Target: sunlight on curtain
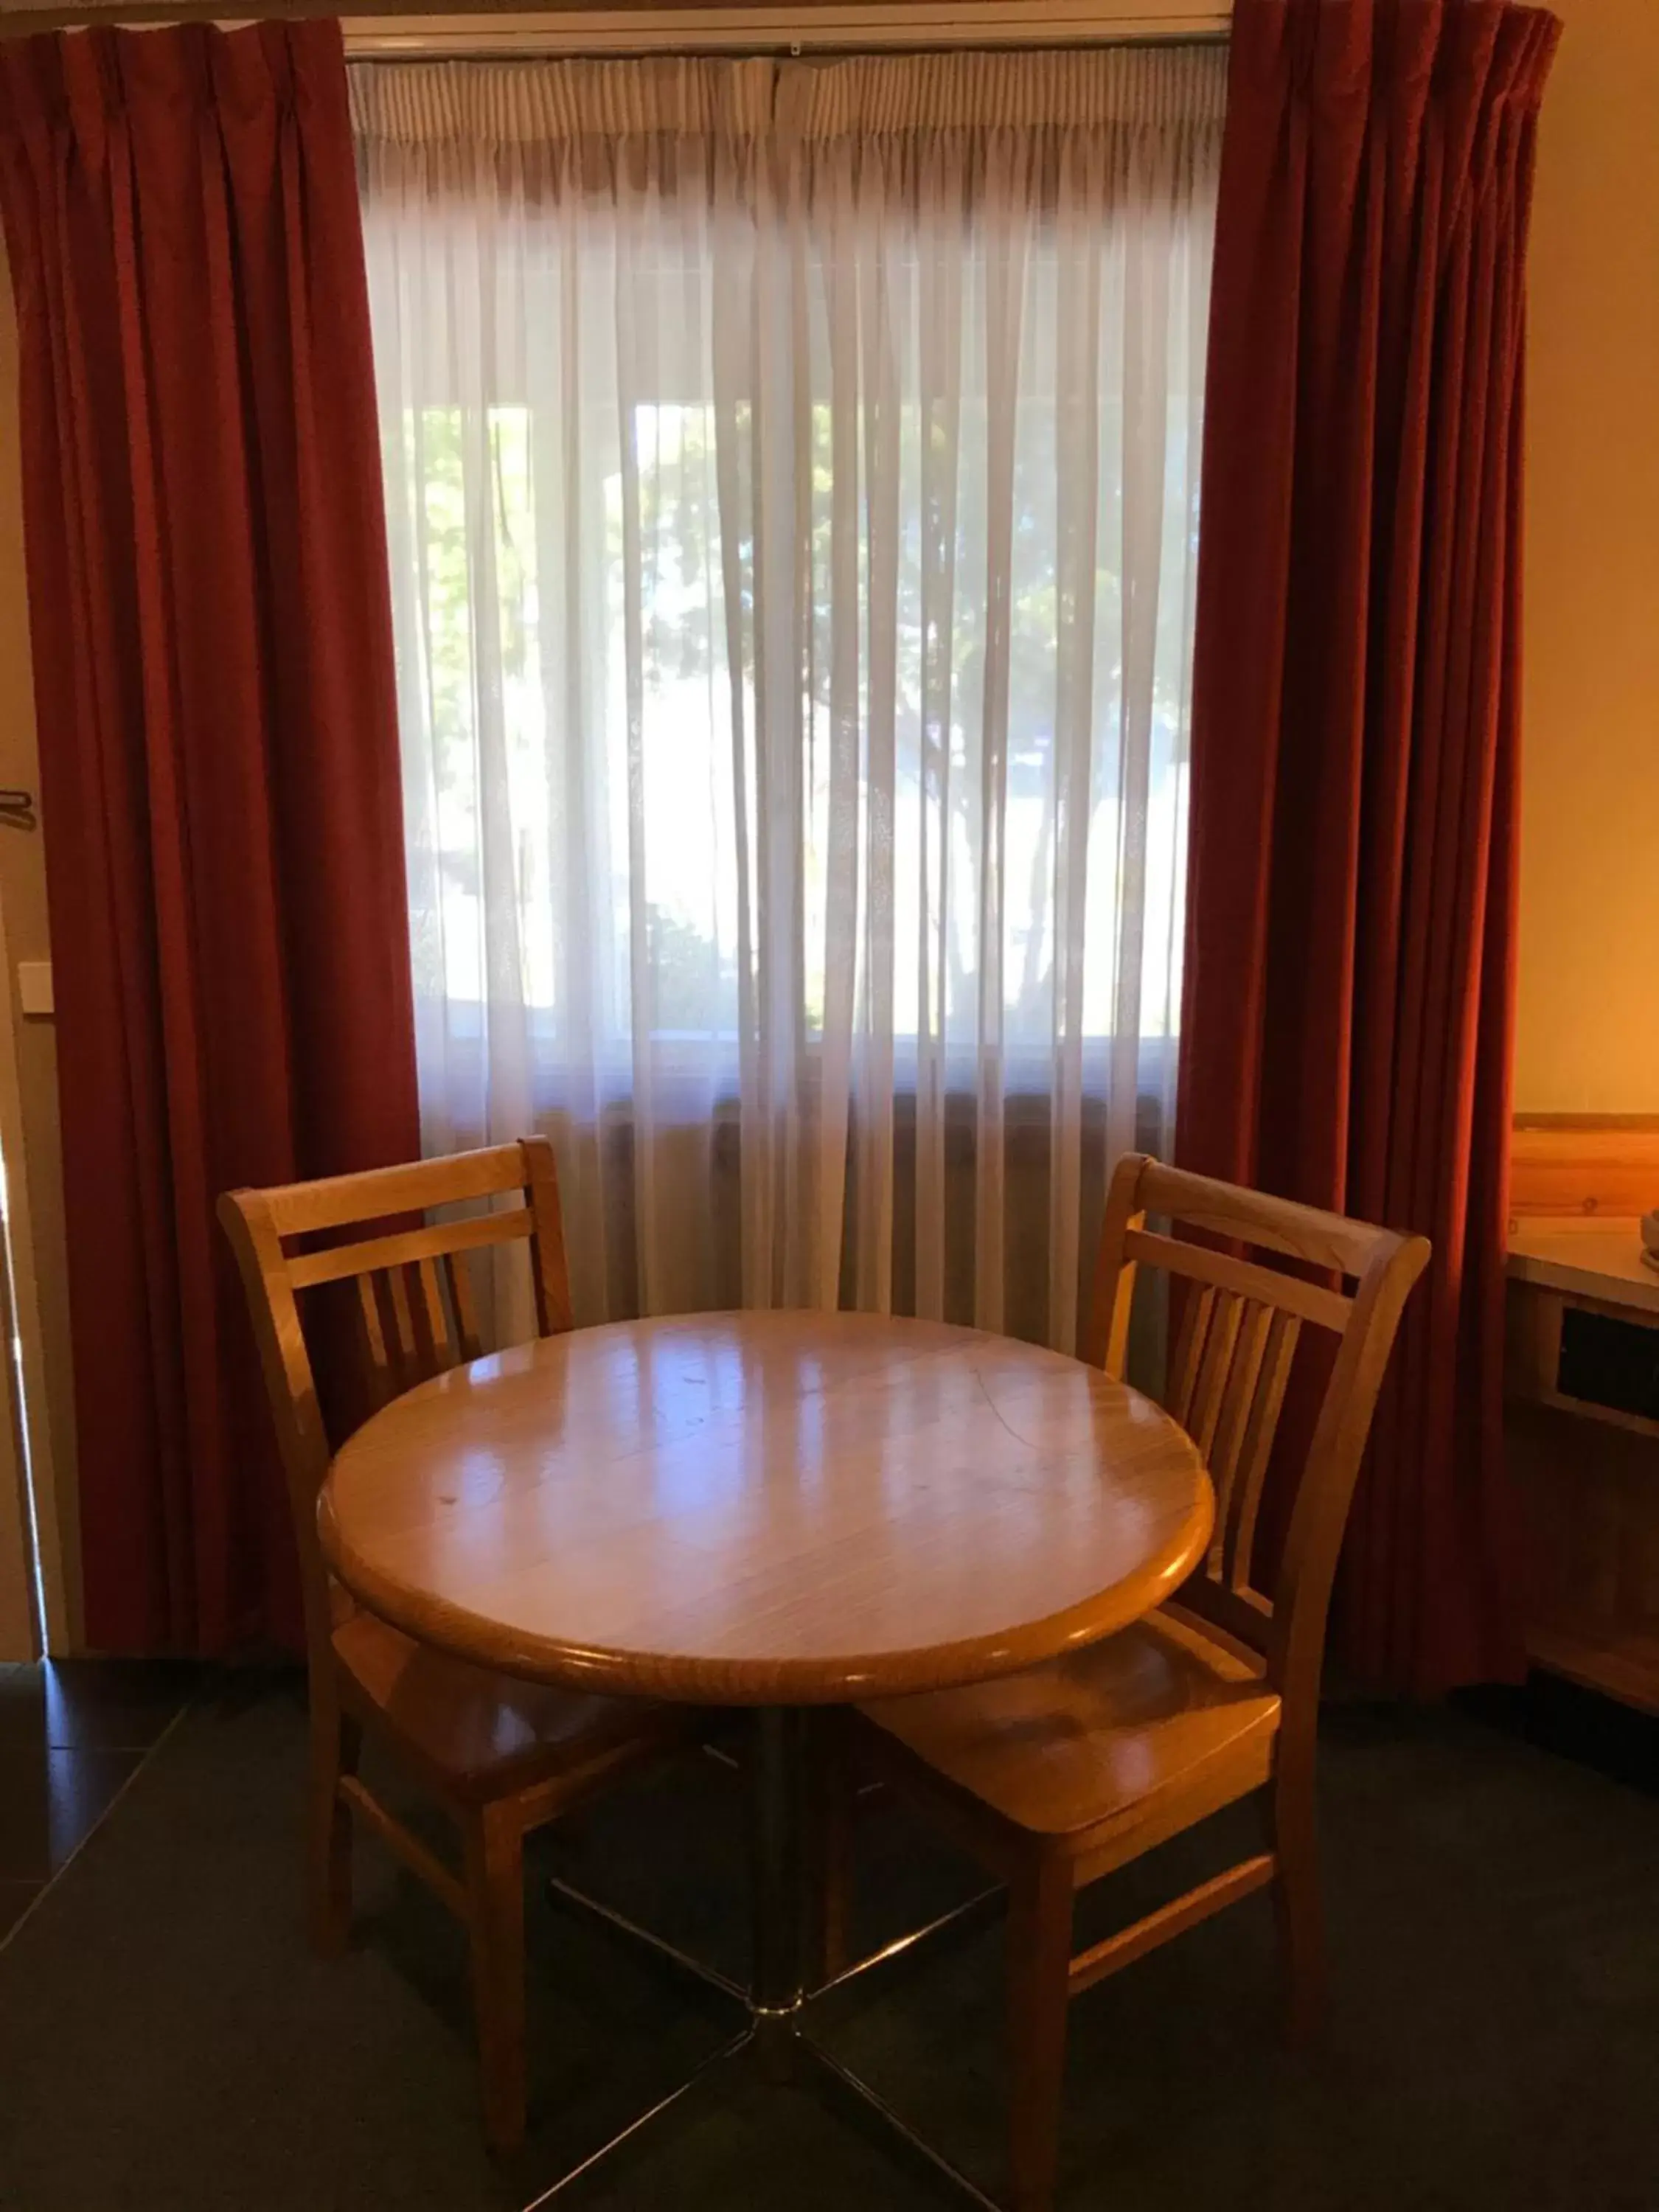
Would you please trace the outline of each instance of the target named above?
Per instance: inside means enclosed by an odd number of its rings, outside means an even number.
[[[436,1152],[544,1128],[558,1148],[579,1316],[727,1304],[853,1304],[961,1319],[1072,1346],[1107,1163],[1131,1143],[1167,1144],[1181,981],[1188,732],[1205,335],[1225,57],[1218,48],[1176,47],[801,62],[668,61],[360,66],[353,85],[380,389],[400,677],[411,916],[426,1145]]]

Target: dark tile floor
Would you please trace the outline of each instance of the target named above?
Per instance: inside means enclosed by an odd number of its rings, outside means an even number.
[[[183,1663],[75,1660],[38,1665],[0,1664],[0,1942],[9,1934],[110,1809],[120,1792],[192,1694],[198,1670]]]
[[[353,1942],[342,1960],[315,1961],[305,1948],[297,1832],[306,1759],[302,1679],[251,1670],[209,1674],[110,1816],[0,1948],[0,2212],[520,2212],[557,2175],[681,2077],[720,2039],[724,2018],[612,1938],[554,1905],[539,1875],[557,1871],[738,1977],[747,1952],[743,1794],[712,1761],[685,1761],[535,1839],[526,1889],[532,2129],[518,2159],[491,2161],[480,2146],[465,1947],[443,1910],[380,1849],[356,1853]],[[1273,1921],[1265,1899],[1220,1916],[1096,1990],[1073,2014],[1061,2202],[1067,2212],[1186,2212],[1214,2203],[1237,2212],[1658,2212],[1659,1725],[1554,1684],[1425,1710],[1338,1698],[1326,1714],[1320,1785],[1334,1963],[1330,2014],[1313,2051],[1288,2055],[1273,2036]],[[611,2212],[914,2212],[945,2200],[878,2141],[797,2096],[735,2084],[643,2137],[581,2200]],[[993,2183],[1001,2163],[1003,1931],[996,1923],[866,1984],[819,2027],[842,2057],[964,2168]],[[56,1753],[127,1752],[191,1689],[190,1679],[79,1669],[9,1680],[5,1729],[31,1747],[40,1798],[51,1799]],[[894,1806],[861,1824],[859,1897],[872,1940],[924,1918],[973,1877]],[[1103,1885],[1078,1933],[1093,1941],[1254,1842],[1248,1816],[1221,1836],[1197,1832]]]
[[[0,1943],[9,1934],[105,1816],[145,1757],[191,1698],[217,1675],[188,1662],[78,1659],[33,1665],[0,1664]],[[1461,1701],[1472,1717],[1528,1739],[1540,1749],[1583,1760],[1638,1789],[1654,1790],[1654,1723],[1568,1685],[1535,1676],[1527,1691],[1472,1692]]]

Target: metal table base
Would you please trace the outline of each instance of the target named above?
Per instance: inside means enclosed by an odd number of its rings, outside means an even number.
[[[818,2003],[951,1927],[985,1911],[1002,1893],[989,1889],[874,1953],[814,1990],[806,1987],[807,1877],[807,1710],[763,1708],[756,1715],[750,1812],[754,1960],[752,1986],[746,1990],[610,1907],[559,1879],[548,1884],[554,1899],[595,1919],[732,2004],[743,2019],[738,2033],[680,2083],[533,2199],[524,2212],[556,2205],[574,2207],[583,2185],[599,2179],[613,2158],[658,2121],[737,2068],[753,2070],[767,2081],[806,2090],[867,2125],[872,2120],[896,2152],[983,2212],[1002,2212],[997,2203],[900,2119],[878,2094],[812,2038],[809,2016]]]

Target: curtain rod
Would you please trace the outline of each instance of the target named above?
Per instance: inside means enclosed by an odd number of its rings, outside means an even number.
[[[669,51],[756,52],[854,51],[936,45],[1046,46],[1224,37],[1228,15],[1214,8],[1158,8],[1098,0],[820,0],[808,7],[757,4],[568,9],[551,13],[432,18],[414,15],[346,22],[347,52],[353,59],[398,59],[415,56],[637,53]]]
[[[15,6],[0,12],[0,38],[103,24],[134,27],[183,22],[234,23],[339,14],[349,58],[358,60],[694,52],[825,52],[968,46],[1018,46],[1220,39],[1226,35],[1231,7],[1143,0],[800,0],[782,7],[772,0],[738,0],[723,6],[692,4],[557,7],[531,12],[478,6],[452,11],[410,11],[398,0],[361,0],[343,9],[337,0],[261,0],[228,10],[220,0],[70,0],[67,5]]]

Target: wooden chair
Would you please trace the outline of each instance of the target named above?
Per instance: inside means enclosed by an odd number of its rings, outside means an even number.
[[[1218,1493],[1215,1538],[1206,1565],[1168,1607],[1107,1642],[1001,1681],[862,1706],[851,1748],[859,1763],[915,1801],[1010,1886],[1011,2173],[1016,2212],[1048,2212],[1055,2185],[1068,2000],[1149,1950],[1261,1887],[1274,1887],[1292,2034],[1313,2023],[1322,1977],[1313,1786],[1319,1681],[1329,1593],[1350,1499],[1404,1301],[1431,1255],[1428,1243],[1199,1177],[1133,1154],[1119,1162],[1108,1194],[1088,1358],[1121,1374],[1136,1269],[1155,1268],[1183,1280],[1165,1403],[1204,1451]],[[1255,1790],[1269,1792],[1270,1846],[1073,1957],[1073,1900],[1079,1889]],[[1251,1559],[1257,1510],[1299,1336],[1305,1327],[1335,1339],[1334,1359],[1291,1509],[1286,1540],[1270,1596],[1254,1587]],[[1218,1241],[1199,1244],[1147,1231],[1146,1215],[1163,1216]],[[1304,1264],[1292,1273],[1236,1254],[1242,1245]],[[825,1912],[832,1929],[845,1917],[832,1881]],[[1357,1279],[1352,1294],[1331,1286],[1335,1276]]]
[[[300,1295],[334,1284],[355,1317],[368,1411],[483,1351],[467,1256],[519,1241],[528,1246],[538,1333],[568,1331],[571,1317],[553,1153],[545,1139],[532,1139],[448,1158],[221,1197],[219,1212],[241,1268],[287,1476],[301,1571],[308,1661],[311,1744],[307,1874],[311,1938],[325,1956],[344,1948],[350,1915],[350,1819],[362,1820],[462,1919],[470,1937],[485,2134],[493,2148],[512,2148],[525,2130],[522,1839],[680,1736],[686,1723],[672,1711],[530,1684],[450,1658],[362,1611],[327,1572],[316,1535],[316,1502],[331,1455],[299,1307]],[[368,1790],[356,1771],[364,1727],[379,1730],[398,1760],[442,1804],[459,1830],[462,1872],[455,1875]],[[520,1202],[433,1226],[410,1225],[427,1209],[512,1195]],[[373,1232],[337,1241],[348,1225]],[[314,1232],[337,1233],[319,1248]]]

